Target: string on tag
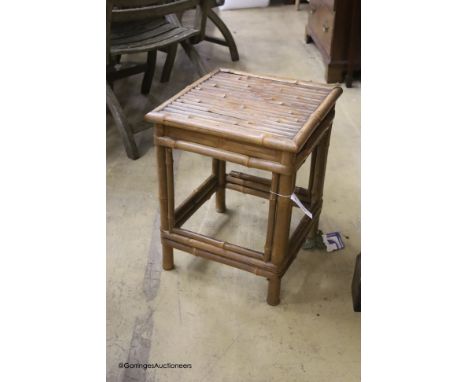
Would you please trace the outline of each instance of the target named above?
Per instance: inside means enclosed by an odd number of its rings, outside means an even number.
[[[269,192],[271,193],[281,197],[291,198],[292,194],[290,195],[284,195],[276,193],[272,191]]]
[[[269,192],[278,196],[288,198],[292,200],[304,213],[305,214],[311,219],[313,218],[313,214],[305,207],[295,193],[293,193],[290,195],[284,195],[271,191]]]

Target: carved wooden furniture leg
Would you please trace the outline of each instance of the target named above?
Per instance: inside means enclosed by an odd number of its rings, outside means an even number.
[[[229,29],[220,17],[211,8],[207,10],[207,14],[208,18],[212,21],[219,30],[225,39],[223,40],[213,37],[207,36],[206,35],[204,39],[211,42],[222,45],[227,46],[229,49],[232,61],[239,61],[239,56],[237,46],[233,37]]]
[[[134,160],[139,158],[139,153],[134,139],[132,130],[114,93],[109,84],[106,81],[106,103],[113,117],[116,126],[122,138],[127,155],[130,159],[134,159]]]
[[[174,64],[177,52],[177,44],[173,44],[168,48],[165,62],[161,76],[160,82],[164,83],[169,81],[171,72]]]
[[[146,69],[142,83],[141,89],[141,93],[147,95],[150,91],[155,71],[157,54],[157,50],[154,50],[147,53],[147,60]]]
[[[191,43],[187,41],[182,41],[181,44],[185,52],[190,60],[194,65],[196,69],[199,76],[201,76],[205,75],[207,71],[203,62],[195,49]]]

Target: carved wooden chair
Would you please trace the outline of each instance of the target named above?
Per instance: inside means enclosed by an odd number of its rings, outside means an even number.
[[[179,42],[195,66],[199,75],[203,75],[206,71],[201,60],[189,40],[192,36],[203,36],[206,22],[206,0],[179,0],[175,1],[161,0],[107,0],[107,38],[106,103],[113,117],[118,130],[122,137],[128,158],[137,159],[139,155],[133,135],[136,131],[130,126],[112,89],[112,83],[117,79],[145,72],[141,88],[142,94],[149,94],[155,70],[156,56],[158,50],[166,51],[169,55],[163,70],[163,75],[168,69],[169,56],[176,48]],[[182,12],[195,7],[199,9],[198,24],[191,27],[186,27],[170,21],[170,15],[178,12]],[[121,63],[120,59],[123,54],[147,53],[146,63],[137,63],[129,62]]]
[[[200,34],[193,36],[190,40],[191,44],[196,44],[202,41],[206,41],[228,47],[229,49],[232,61],[239,61],[239,56],[237,46],[230,30],[214,10],[214,8],[218,7],[224,4],[226,0],[206,0],[205,15],[205,20],[208,19],[216,26],[221,33],[224,39],[207,35],[206,32],[206,20],[202,25],[203,29]],[[161,82],[165,82],[169,80],[170,75],[176,56],[176,46],[173,46],[168,54],[164,69],[161,78]],[[193,18],[193,12],[187,12],[183,15],[181,12],[177,14],[179,25],[183,25],[189,27],[192,25],[196,25],[198,16],[196,12]],[[177,22],[174,18],[172,21]]]

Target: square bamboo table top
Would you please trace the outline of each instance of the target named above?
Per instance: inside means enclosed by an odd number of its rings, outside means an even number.
[[[336,85],[331,86],[304,81],[290,80],[251,74],[229,69],[217,69],[196,81],[146,115],[146,120],[157,124],[175,127],[190,131],[194,131],[240,142],[248,143],[289,152],[298,152],[316,128],[334,106],[335,102],[342,92],[341,87]]]

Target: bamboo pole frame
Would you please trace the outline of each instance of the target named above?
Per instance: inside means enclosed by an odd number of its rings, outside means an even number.
[[[275,172],[273,176],[272,180],[247,174],[235,171],[231,171],[226,177],[226,188],[249,194],[267,199],[269,199],[278,193],[277,186],[273,190],[271,181],[275,179]],[[310,200],[310,195],[308,190],[298,186],[295,186],[294,192],[305,206],[309,208]]]
[[[222,160],[213,159],[213,162],[217,162],[216,169],[217,184],[216,199],[216,208],[217,212],[222,213],[226,211],[225,197],[226,181],[226,162]]]

